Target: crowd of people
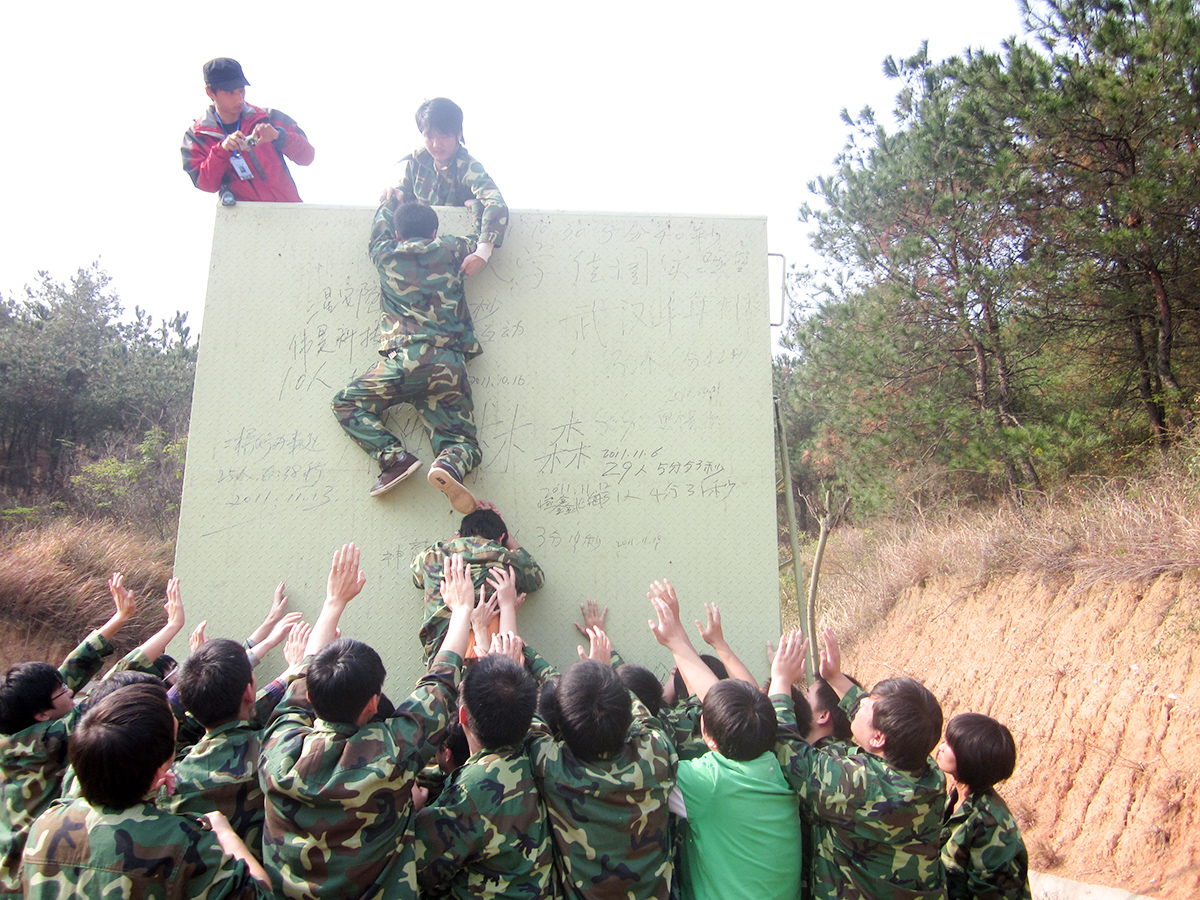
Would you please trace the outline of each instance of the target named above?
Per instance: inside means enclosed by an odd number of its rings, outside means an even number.
[[[166,625],[90,685],[137,606],[119,573],[108,582],[115,612],[61,663],[23,662],[8,670],[0,690],[0,897],[219,897],[719,900],[1030,898],[1026,853],[1016,823],[994,787],[1014,770],[1017,749],[1006,727],[983,714],[958,715],[945,726],[937,698],[913,678],[890,678],[866,690],[842,671],[840,648],[831,631],[821,635],[818,672],[806,672],[807,643],[798,633],[783,634],[761,685],[725,640],[718,606],[707,603],[696,627],[715,655],[697,653],[669,581],[649,585],[649,627],[674,664],[664,684],[646,666],[622,660],[596,603],[581,603],[579,660],[560,673],[521,639],[517,610],[545,575],[492,504],[476,500],[463,478],[480,460],[465,361],[480,352],[462,290],[462,278],[480,271],[502,239],[508,213],[493,182],[462,147],[462,110],[442,97],[417,110],[425,147],[405,159],[401,183],[384,194],[368,245],[381,279],[381,361],[333,399],[340,424],[381,466],[372,496],[388,492],[422,465],[379,418],[392,403],[413,402],[424,419],[435,455],[428,478],[463,516],[458,533],[418,554],[411,569],[425,609],[419,639],[427,669],[410,694],[385,695],[386,664],[369,644],[340,632],[343,613],[365,587],[359,548],[347,543],[333,555],[323,607],[311,625],[291,611],[281,582],[262,625],[243,641],[208,637],[206,621],[191,632],[189,657],[178,667],[165,651],[185,625],[179,581],[166,586]],[[184,166],[200,189],[223,193],[223,201],[300,201],[283,157],[307,166],[314,150],[292,118],[245,103],[245,75],[236,61],[221,57],[204,64],[205,86],[213,105],[184,137]],[[476,230],[467,238],[439,237],[435,204],[472,205]],[[286,666],[260,690],[255,671],[281,643]]]
[[[12,667],[0,688],[0,894],[30,897],[470,897],[668,900],[672,898],[1028,898],[1027,857],[1016,823],[994,787],[1015,768],[1016,748],[1005,726],[982,714],[959,714],[944,728],[938,699],[912,678],[889,678],[866,691],[842,671],[839,645],[829,630],[821,638],[819,671],[807,677],[805,640],[796,632],[783,635],[761,686],[724,638],[719,608],[708,603],[696,627],[716,656],[696,652],[670,582],[653,582],[648,593],[651,631],[675,664],[664,684],[645,666],[622,660],[605,626],[607,609],[582,603],[580,660],[559,673],[519,637],[518,608],[544,575],[491,504],[481,503],[453,536],[416,556],[413,582],[424,591],[427,669],[411,693],[394,701],[384,693],[385,665],[371,645],[340,633],[342,614],[366,584],[357,547],[346,544],[333,555],[323,607],[311,626],[291,611],[281,583],[262,626],[242,642],[208,638],[206,621],[191,633],[189,657],[179,668],[163,654],[185,625],[180,585],[167,585],[166,624],[83,694],[136,605],[118,573],[109,581],[115,613],[58,667],[34,661]],[[281,643],[286,667],[260,690],[254,669]]]

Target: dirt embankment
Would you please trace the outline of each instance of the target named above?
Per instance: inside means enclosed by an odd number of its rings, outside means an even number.
[[[1015,775],[1000,788],[1022,827],[1033,869],[1065,878],[1178,900],[1200,895],[1200,576],[1165,576],[1144,586],[1099,584],[1088,587],[1017,577],[980,584],[932,580],[902,596],[884,619],[845,650],[845,667],[866,684],[901,673],[920,679],[940,697],[946,718],[966,711],[985,712],[1009,725],[1020,753]]]

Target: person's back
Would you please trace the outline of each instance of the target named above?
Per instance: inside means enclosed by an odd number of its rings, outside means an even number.
[[[22,861],[24,897],[39,900],[58,900],[63,897],[100,898],[119,896],[124,900],[138,900],[172,896],[209,900],[221,897],[246,898],[268,897],[265,875],[219,812],[211,814],[206,828],[199,819],[176,815],[157,808],[148,798],[166,780],[174,748],[175,721],[162,685],[136,684],[113,691],[88,712],[73,739],[70,752],[83,796],[56,802],[34,822]]]
[[[421,894],[439,897],[443,891],[457,900],[500,898],[519,900],[546,896],[550,894],[553,858],[546,812],[536,788],[532,765],[523,747],[538,695],[532,678],[515,661],[494,653],[479,660],[464,677],[460,717],[473,752],[436,803],[418,811],[413,830]]]
[[[814,864],[814,895],[821,900],[860,898],[872,900],[945,900],[945,875],[940,856],[941,823],[946,805],[945,778],[928,755],[936,744],[943,719],[934,695],[913,679],[895,678],[878,683],[868,696],[822,656],[822,674],[841,696],[841,707],[852,717],[852,730],[858,749],[845,757],[816,750],[795,733],[794,701],[789,687],[804,675],[802,643],[798,637],[783,642],[772,666],[771,698],[781,727],[775,751],[790,785],[796,790],[803,805],[822,822]],[[841,663],[835,640],[827,632],[827,645]]]
[[[702,734],[711,751],[695,759],[681,761],[677,772],[678,786],[671,799],[671,810],[686,821],[680,876],[680,894],[693,900],[797,900],[801,885],[800,826],[796,795],[787,782],[773,751],[777,720],[769,699],[750,683],[727,679],[708,689],[703,702]]]
[[[619,896],[642,900],[667,900],[673,873],[672,848],[668,796],[675,782],[676,754],[664,730],[629,693],[609,666],[590,660],[578,662],[561,676],[553,697],[563,741],[555,740],[537,718],[528,745],[535,772],[548,811],[559,864],[560,889],[565,897],[595,900]]]

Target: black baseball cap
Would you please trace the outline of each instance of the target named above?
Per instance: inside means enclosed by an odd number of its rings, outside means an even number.
[[[215,58],[203,64],[203,75],[205,85],[215,90],[231,91],[249,85],[240,65],[236,60],[229,58]]]

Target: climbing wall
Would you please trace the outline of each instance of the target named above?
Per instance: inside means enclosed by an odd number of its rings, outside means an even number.
[[[765,219],[514,211],[506,240],[483,273],[467,281],[467,296],[485,353],[469,363],[484,462],[467,480],[476,496],[496,503],[513,533],[545,569],[546,585],[520,611],[519,622],[524,638],[560,667],[575,659],[579,602],[590,597],[609,607],[609,634],[626,659],[665,673],[671,660],[647,630],[649,581],[669,577],[679,593],[685,622],[704,615],[704,601],[721,604],[727,636],[759,675],[767,674],[760,648],[779,629]],[[368,583],[342,619],[343,632],[376,645],[389,668],[388,693],[401,693],[419,672],[420,591],[411,583],[410,562],[421,549],[456,532],[459,519],[422,471],[379,499],[367,496],[379,467],[343,434],[329,407],[333,393],[376,362],[379,284],[366,250],[374,209],[280,204],[243,204],[217,209],[176,561],[190,624],[208,618],[210,635],[243,638],[262,619],[278,581],[311,623],[321,607],[331,553],[345,541],[359,544]],[[395,409],[388,424],[427,465],[433,457],[419,421],[406,407]],[[465,210],[439,209],[443,234],[469,230]],[[278,650],[267,670],[283,667]],[[182,637],[171,652],[187,655]]]

